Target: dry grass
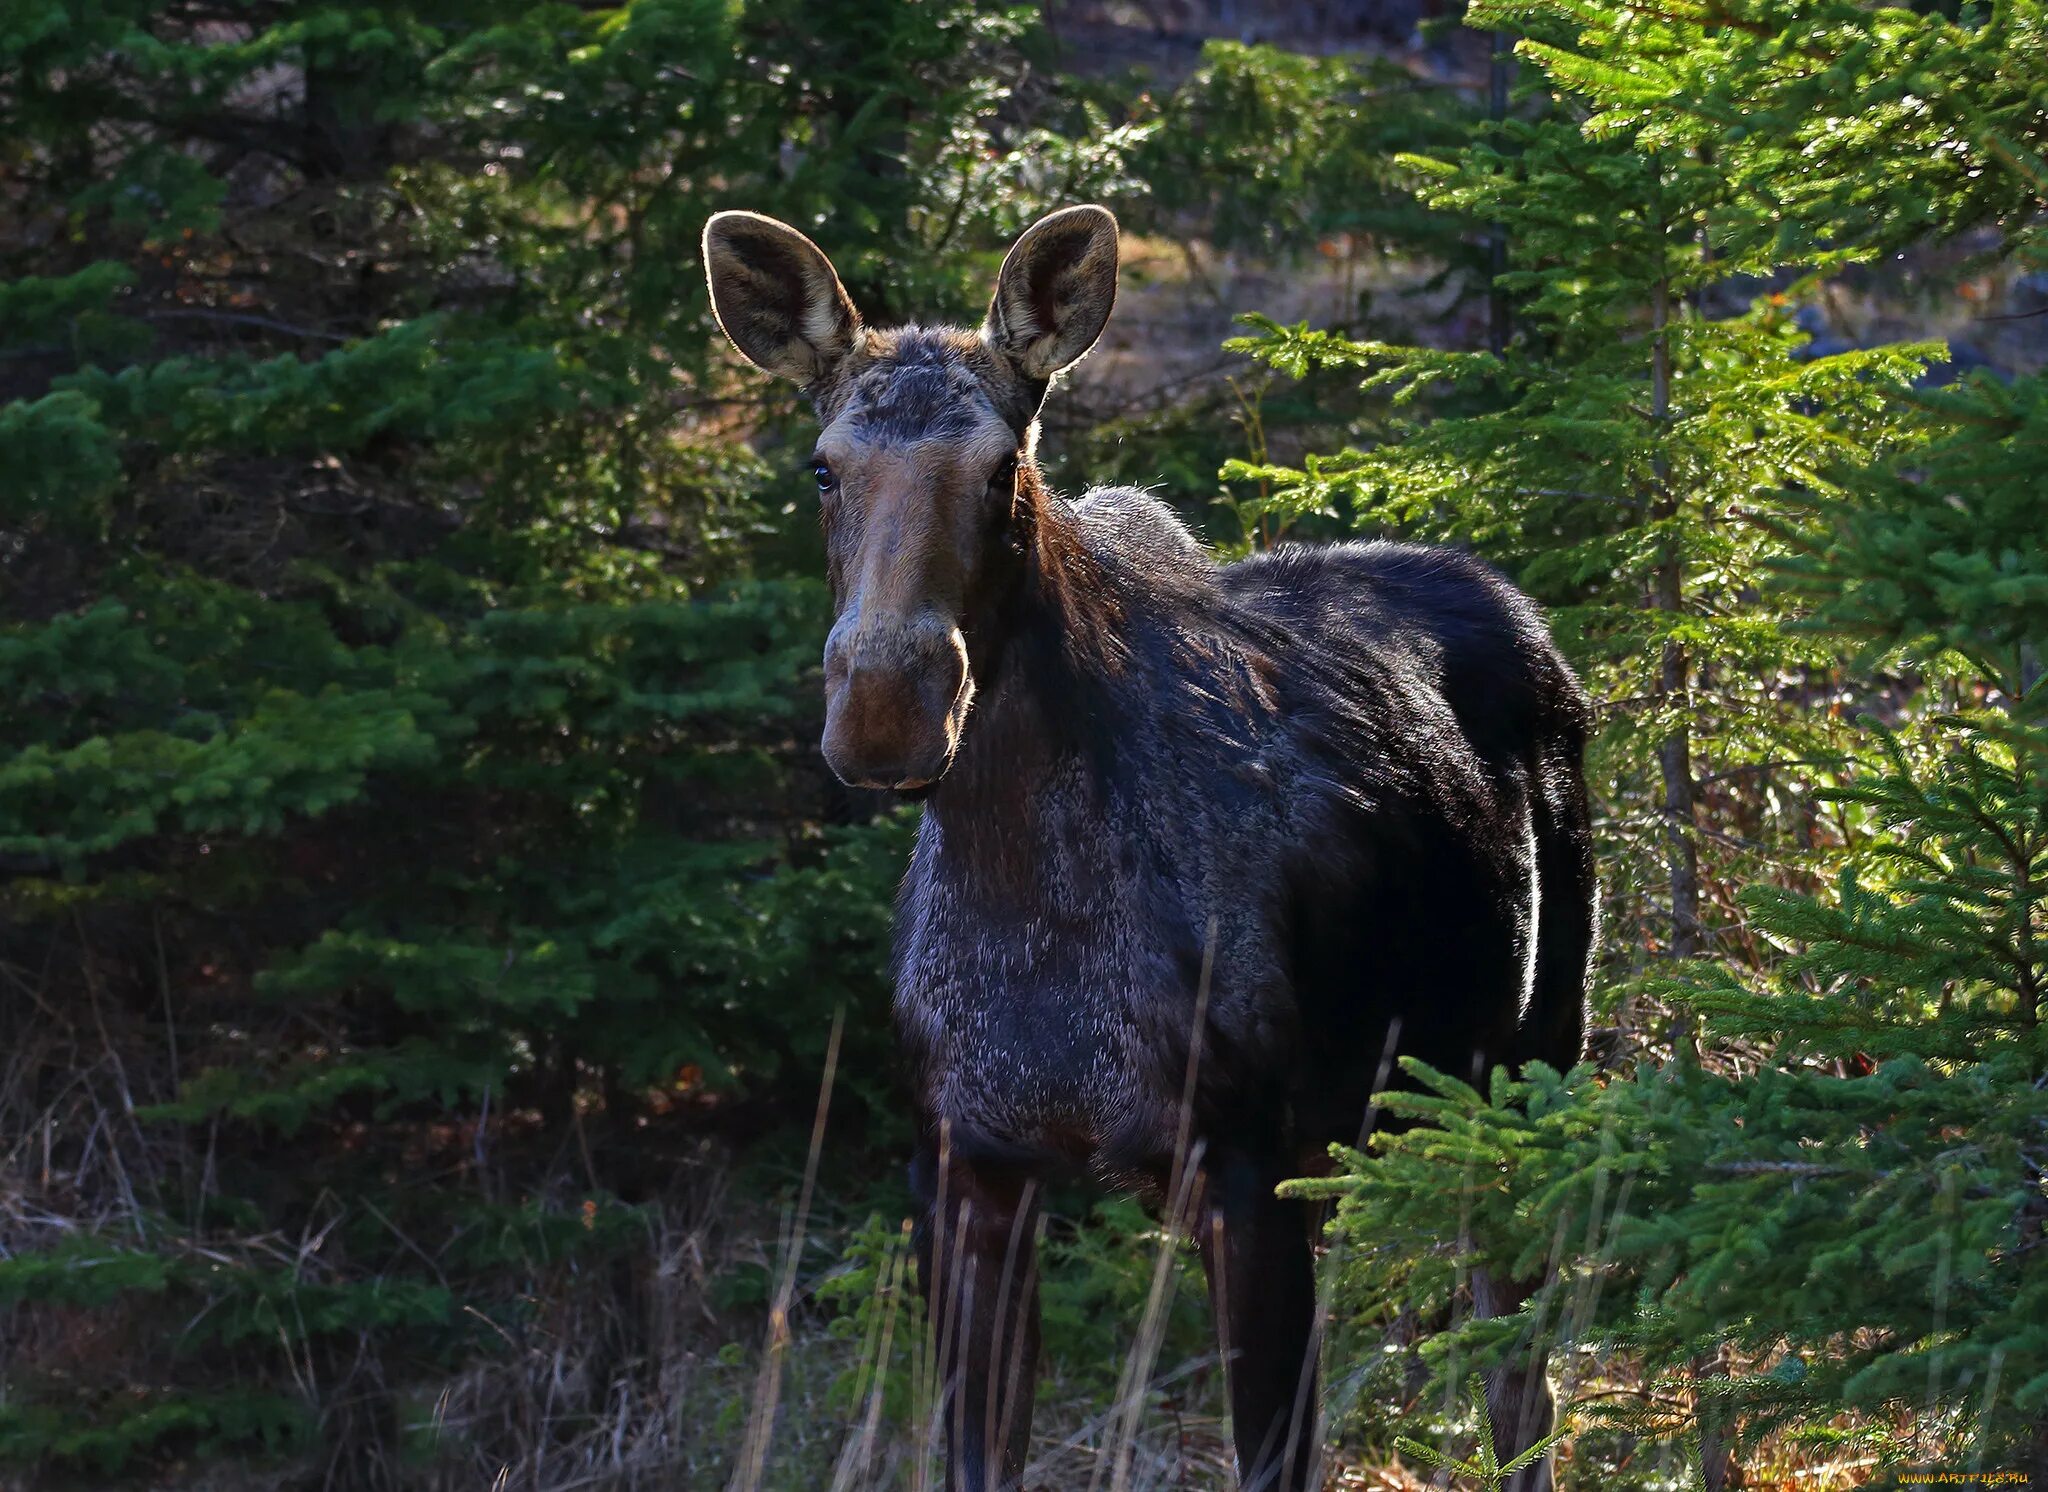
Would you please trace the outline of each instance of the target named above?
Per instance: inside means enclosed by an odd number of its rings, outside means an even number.
[[[676,1170],[665,1194],[648,1206],[645,1237],[615,1267],[561,1270],[536,1280],[528,1324],[452,1377],[409,1381],[368,1333],[314,1356],[296,1348],[305,1398],[330,1416],[325,1446],[296,1464],[164,1466],[153,1484],[186,1492],[226,1492],[310,1476],[314,1484],[430,1489],[707,1489],[711,1492],[920,1492],[940,1485],[933,1355],[901,1243],[873,1272],[864,1299],[830,1298],[849,1276],[846,1244],[876,1185],[827,1162],[828,1100],[820,1103],[802,1176],[786,1206],[722,1155]],[[0,1060],[0,1104],[11,1137],[0,1163],[0,1251],[23,1255],[79,1235],[140,1242],[150,1237],[149,1198],[207,1160],[180,1147],[181,1130],[136,1122],[127,1096],[148,1083],[137,1052],[121,1049],[87,1022],[53,1025]],[[1151,1253],[1118,1303],[1123,1387],[1114,1393],[1056,1350],[1041,1388],[1026,1485],[1038,1489],[1222,1492],[1235,1484],[1216,1361],[1169,1342],[1161,1324],[1189,1277],[1181,1243],[1163,1228],[1117,1245]],[[1326,1487],[1409,1492],[1429,1483],[1386,1451],[1395,1414],[1418,1409],[1401,1368],[1402,1342],[1353,1329],[1326,1343],[1328,1413],[1335,1445],[1326,1468]],[[147,1302],[86,1310],[17,1306],[4,1324],[0,1367],[104,1373],[160,1356],[167,1344]],[[1587,1429],[1560,1456],[1560,1483],[1571,1488],[1661,1489],[1689,1484],[1683,1451],[1669,1441],[1632,1444],[1614,1431]],[[1870,1479],[1870,1461],[1843,1447],[1780,1435],[1745,1450],[1744,1482],[1796,1492],[1837,1492]],[[298,1269],[308,1281],[333,1275],[327,1254],[348,1204],[340,1199],[298,1238],[195,1235],[192,1250]],[[1576,1355],[1553,1370],[1582,1405],[1646,1390],[1618,1366]],[[37,1066],[72,1074],[31,1113],[24,1070]],[[767,1276],[767,1299],[731,1302],[730,1285]],[[1466,1431],[1439,1413],[1437,1432],[1455,1439]]]
[[[679,1204],[662,1212],[637,1303],[597,1287],[558,1302],[532,1340],[411,1401],[431,1411],[413,1428],[434,1440],[429,1486],[553,1489],[729,1488],[736,1492],[879,1492],[939,1485],[939,1431],[930,1336],[912,1304],[913,1282],[901,1251],[875,1284],[876,1324],[861,1334],[844,1330],[849,1317],[817,1303],[818,1275],[781,1289],[770,1307],[720,1311],[709,1303],[707,1287],[725,1270],[746,1267],[759,1238],[779,1225],[764,1207]],[[1223,1488],[1233,1484],[1213,1361],[1198,1358],[1141,1372],[1139,1393],[1110,1401],[1054,1374],[1041,1387],[1029,1483],[1033,1487]],[[601,1346],[629,1329],[622,1315],[634,1307],[644,1314],[643,1355],[609,1363]],[[888,1385],[875,1367],[885,1360],[910,1379],[909,1413],[885,1413]]]

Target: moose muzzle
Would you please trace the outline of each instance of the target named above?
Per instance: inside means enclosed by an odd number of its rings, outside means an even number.
[[[925,611],[913,617],[834,627],[824,658],[827,712],[821,748],[835,775],[850,786],[910,791],[928,786],[944,774],[956,750],[972,692],[964,636],[950,619]]]

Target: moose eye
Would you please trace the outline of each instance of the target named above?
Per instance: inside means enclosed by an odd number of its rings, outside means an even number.
[[[810,468],[815,479],[819,492],[822,494],[832,492],[838,485],[838,478],[827,463],[820,460],[812,463]]]
[[[1014,455],[1005,459],[992,473],[989,481],[992,488],[1006,487],[1014,478],[1018,467],[1017,459]]]

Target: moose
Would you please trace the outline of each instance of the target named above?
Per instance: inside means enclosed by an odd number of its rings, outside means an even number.
[[[1048,489],[1036,457],[1040,409],[1054,380],[1096,344],[1116,300],[1120,239],[1112,213],[1092,204],[1058,210],[1026,230],[1007,254],[979,329],[866,326],[824,252],[794,227],[745,211],[713,215],[702,243],[716,317],[740,355],[802,388],[820,424],[813,460],[835,616],[823,653],[825,762],[844,783],[921,799],[923,815],[897,905],[894,1015],[917,1115],[915,1257],[942,1353],[949,1489],[1015,1489],[1025,1468],[1040,1340],[1034,1246],[1044,1185],[1064,1174],[1163,1197],[1194,1237],[1208,1278],[1243,1488],[1292,1492],[1318,1478],[1315,1236],[1307,1206],[1275,1195],[1333,1142],[1357,1144],[1396,1051],[1458,1073],[1539,1059],[1564,1069],[1579,1057],[1597,897],[1583,759],[1590,705],[1531,601],[1485,564],[1456,550],[1377,542],[1285,546],[1219,565],[1163,503],[1139,489],[1098,489],[1072,501]],[[1487,1399],[1502,1459],[1549,1433],[1555,1412],[1540,1348],[1494,1372]],[[1517,1285],[1477,1280],[1480,1311],[1513,1307]],[[1552,1475],[1546,1457],[1517,1474],[1516,1492],[1544,1492]]]

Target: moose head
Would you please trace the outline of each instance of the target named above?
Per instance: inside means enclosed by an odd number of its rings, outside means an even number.
[[[710,218],[702,244],[715,312],[732,344],[755,366],[801,386],[821,427],[811,463],[820,499],[835,617],[824,654],[827,712],[822,747],[829,766],[848,785],[915,791],[943,777],[957,751],[975,688],[975,621],[990,604],[1043,496],[1033,453],[1038,413],[1052,379],[1091,349],[1107,322],[1115,297],[1119,247],[1115,219],[1098,205],[1053,212],[1026,231],[1007,254],[981,328],[866,327],[826,255],[797,229],[762,215],[728,210]]]

